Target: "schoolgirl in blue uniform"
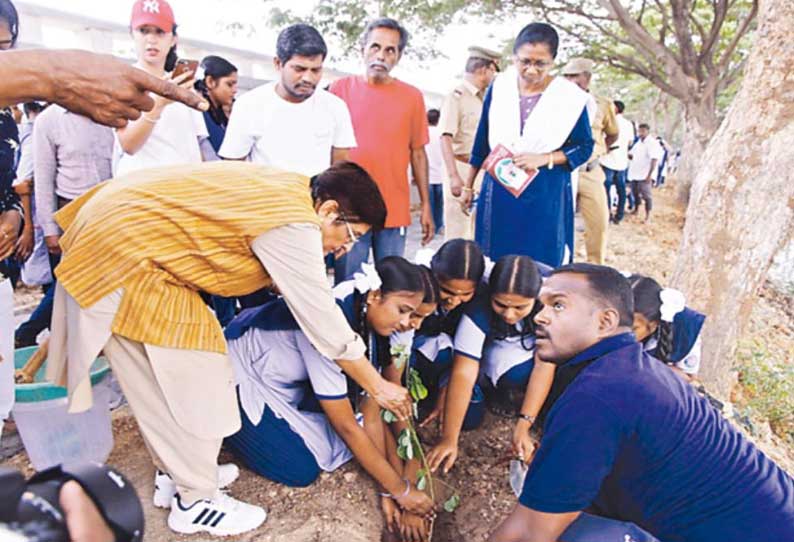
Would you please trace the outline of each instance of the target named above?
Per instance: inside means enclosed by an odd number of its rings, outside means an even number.
[[[480,380],[494,389],[493,396],[513,396],[517,398],[511,406],[513,413],[520,410],[523,416],[534,419],[548,395],[554,375],[554,365],[535,360],[534,317],[538,306],[537,298],[541,285],[541,275],[534,261],[527,256],[509,255],[501,258],[494,267],[489,278],[487,295],[480,296],[467,307],[456,331],[454,343],[455,354],[445,402],[441,442],[429,453],[428,459],[433,469],[446,462],[445,470],[449,470],[457,458],[459,437],[462,429],[473,429],[482,421],[484,410],[482,403],[471,401]]]
[[[701,344],[700,333],[706,318],[704,315],[685,306],[685,299],[682,293],[676,290],[663,288],[652,278],[640,275],[633,275],[629,278],[634,296],[634,334],[649,354],[670,366],[689,381],[699,373],[701,354]]]
[[[372,428],[360,427],[350,399],[353,388],[337,364],[319,354],[296,324],[283,298],[260,307],[243,311],[226,329],[230,357],[235,368],[242,423],[240,431],[226,439],[227,447],[253,471],[274,481],[291,486],[308,486],[317,478],[321,470],[332,471],[354,457],[381,486],[383,493],[405,510],[422,515],[431,511],[432,501],[403,477],[401,466],[391,465],[382,447],[372,439]],[[420,269],[403,258],[389,257],[378,262],[374,268],[367,266],[351,280],[342,283],[334,289],[337,302],[351,325],[366,341],[369,359],[381,366],[389,365],[390,335],[409,325],[409,320],[424,299],[425,287]],[[381,426],[385,424],[378,416],[376,423]],[[319,402],[319,411],[311,407]]]
[[[436,311],[427,317],[416,333],[411,354],[411,364],[419,373],[429,392],[428,398],[420,405],[420,412],[430,408],[433,412],[424,421],[428,422],[441,414],[441,404],[438,400],[438,393],[445,383],[452,365],[453,349],[453,338],[459,322],[467,305],[482,288],[482,279],[487,265],[479,247],[473,241],[461,239],[452,239],[443,244],[434,255],[429,256],[429,251],[421,251],[417,256],[417,263],[423,264],[430,268],[439,286],[439,301]]]

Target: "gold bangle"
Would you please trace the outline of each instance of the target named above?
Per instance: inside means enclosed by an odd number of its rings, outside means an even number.
[[[473,188],[464,186],[463,188],[462,186],[462,190],[466,192],[473,192]]]

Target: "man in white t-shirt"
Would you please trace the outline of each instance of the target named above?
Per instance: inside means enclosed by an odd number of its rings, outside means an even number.
[[[631,185],[635,201],[633,214],[637,214],[641,200],[645,201],[645,223],[649,222],[653,204],[652,199],[652,181],[656,173],[656,168],[663,155],[663,151],[655,137],[650,137],[650,129],[648,124],[639,124],[638,131],[639,138],[635,143],[629,154],[630,162],[628,172],[628,178]]]
[[[618,138],[609,149],[609,152],[599,161],[606,175],[605,184],[607,196],[607,201],[611,203],[611,186],[615,185],[618,198],[617,209],[611,219],[614,224],[619,224],[624,217],[626,200],[626,186],[629,161],[628,156],[628,150],[634,140],[634,125],[622,114],[626,107],[622,101],[615,100],[616,119],[619,131]]]
[[[347,159],[349,149],[357,145],[349,111],[344,101],[332,94],[317,87],[322,78],[324,61],[328,49],[317,29],[305,24],[297,24],[286,28],[278,36],[275,66],[280,76],[279,80],[259,87],[242,96],[236,101],[219,155],[226,159],[247,160],[311,176],[318,174],[336,162]]]
[[[438,125],[441,112],[437,109],[429,109],[427,113],[429,138],[429,142],[426,146],[426,152],[428,160],[428,173],[430,204],[436,233],[441,232],[444,228],[444,205],[443,184],[446,173],[441,145],[441,131]]]

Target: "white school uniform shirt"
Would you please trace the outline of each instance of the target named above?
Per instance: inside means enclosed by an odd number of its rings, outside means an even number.
[[[304,384],[310,384],[319,400],[346,399],[348,389],[345,375],[335,362],[322,356],[312,345],[300,329],[270,330],[251,328],[237,339],[228,341],[229,356],[233,365],[241,406],[252,424],[259,425],[267,404],[277,417],[286,421],[292,430],[299,434],[323,470],[331,472],[352,458],[352,454],[342,439],[335,431],[324,413],[303,411],[298,408],[308,389]]]
[[[650,170],[652,160],[657,160],[657,166],[663,155],[663,150],[661,146],[653,135],[649,135],[643,140],[639,138],[630,151],[632,156],[629,166],[628,173],[628,180],[640,181],[646,179]],[[650,176],[655,179],[656,171],[652,171]]]
[[[145,143],[136,153],[131,155],[124,152],[121,146],[116,132],[114,148],[113,173],[117,177],[137,170],[203,162],[198,140],[209,136],[202,113],[176,101],[166,106]]]
[[[467,313],[463,315],[457,328],[454,339],[454,349],[456,354],[461,354],[478,361],[480,365],[480,373],[486,375],[495,388],[501,376],[514,367],[534,358],[534,336],[527,336],[522,340],[521,336],[517,335],[496,340],[489,337],[489,310],[486,299],[477,299],[478,306],[472,306]],[[520,322],[515,329],[521,331]],[[525,344],[530,348],[525,348]]]
[[[298,103],[287,102],[276,93],[276,82],[271,82],[256,88],[238,98],[234,105],[225,136],[219,155],[227,159],[247,159],[252,162],[302,174],[308,176],[319,174],[331,165],[332,148],[356,148],[356,141],[349,110],[343,100],[327,91],[318,88],[306,101]]]
[[[426,151],[428,162],[428,176],[429,184],[442,184],[446,175],[441,148],[441,129],[437,126],[429,126],[429,141],[426,147]]]
[[[603,166],[616,171],[621,171],[625,170],[629,167],[628,150],[631,143],[634,139],[634,125],[620,113],[616,117],[619,131],[618,138],[613,145],[615,148],[602,157],[600,161]]]
[[[702,344],[701,337],[699,334],[691,349],[682,360],[674,364],[678,368],[687,374],[696,375],[699,371],[701,362]],[[645,351],[653,351],[658,345],[658,341],[655,337],[651,337],[648,341],[644,348]]]

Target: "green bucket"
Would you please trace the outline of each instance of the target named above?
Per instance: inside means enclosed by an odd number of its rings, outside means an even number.
[[[53,400],[67,397],[67,388],[58,386],[45,381],[46,361],[35,375],[34,383],[28,384],[15,384],[15,398],[18,403],[27,403]],[[91,366],[91,383],[93,387],[105,378],[110,370],[107,360],[103,357],[98,357]],[[14,361],[15,369],[21,369],[38,348],[33,346],[15,350]]]

